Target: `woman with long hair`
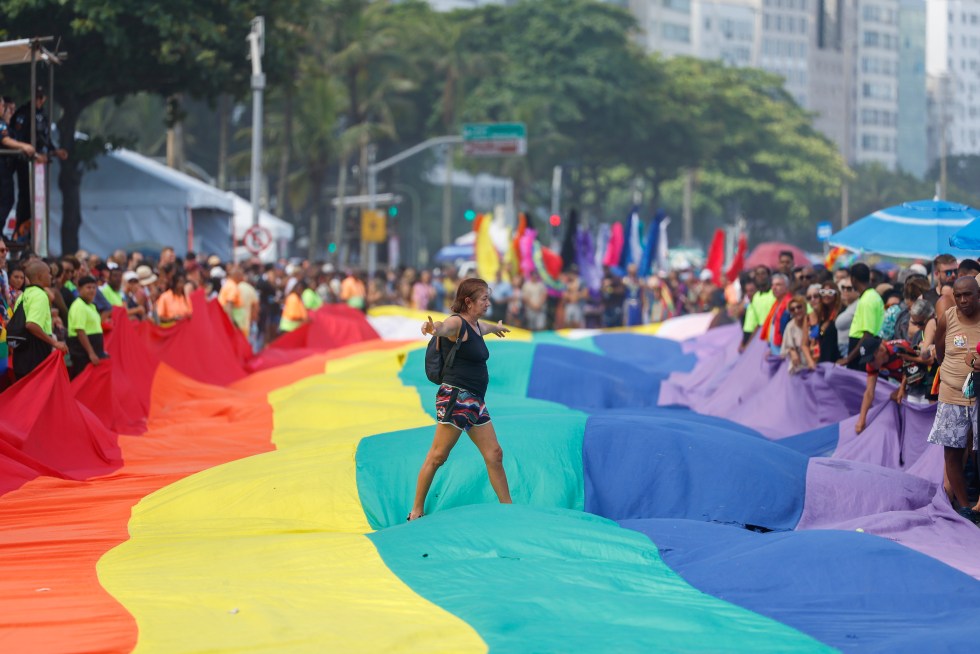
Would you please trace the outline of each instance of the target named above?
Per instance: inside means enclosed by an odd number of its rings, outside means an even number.
[[[453,314],[444,321],[434,323],[430,317],[422,326],[422,333],[444,339],[440,344],[440,348],[453,347],[452,343],[460,341],[452,366],[445,369],[436,397],[436,413],[437,423],[434,440],[419,473],[414,504],[406,519],[413,520],[423,516],[425,500],[436,471],[444,464],[463,431],[467,432],[485,460],[491,485],[501,503],[511,503],[510,491],[502,462],[503,454],[484,401],[489,379],[487,364],[489,352],[483,337],[486,333],[501,337],[510,331],[499,322],[495,325],[479,320],[490,308],[489,287],[483,279],[469,278],[459,283],[452,308]]]
[[[826,362],[835,363],[840,357],[837,328],[835,321],[839,314],[841,306],[841,294],[836,284],[828,280],[821,285],[815,292],[819,299],[817,304],[813,305],[815,319],[815,323],[811,328],[811,352],[814,359],[819,363]]]
[[[817,364],[812,357],[809,346],[809,334],[807,320],[807,301],[805,297],[800,295],[796,295],[789,301],[788,310],[791,318],[784,331],[780,354],[789,360],[788,374],[795,374],[805,369],[813,370]]]
[[[167,290],[157,300],[156,307],[158,318],[161,324],[169,324],[190,318],[192,314],[192,306],[185,292],[186,275],[180,270],[176,270],[170,279]]]

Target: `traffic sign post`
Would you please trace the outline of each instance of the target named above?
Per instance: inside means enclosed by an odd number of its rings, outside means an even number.
[[[826,242],[831,238],[833,231],[832,223],[828,221],[817,223],[817,237],[820,242]]]
[[[361,213],[361,238],[364,243],[384,243],[387,237],[386,230],[386,220],[385,215],[381,210],[365,209]]]
[[[527,133],[525,123],[472,123],[463,125],[463,147],[465,155],[477,157],[520,156],[527,154]]]
[[[256,255],[268,248],[272,244],[273,236],[269,229],[260,225],[253,225],[243,234],[242,243],[251,254]]]

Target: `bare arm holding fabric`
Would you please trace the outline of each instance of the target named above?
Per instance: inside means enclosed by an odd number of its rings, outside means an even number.
[[[462,328],[462,319],[458,316],[449,316],[445,321],[433,321],[430,315],[428,321],[423,324],[421,330],[423,335],[431,335],[448,338],[453,341],[455,341]]]
[[[510,332],[509,328],[503,326],[502,320],[495,324],[484,321],[479,321],[479,324],[482,334],[492,334],[500,338],[504,338],[505,334]]]

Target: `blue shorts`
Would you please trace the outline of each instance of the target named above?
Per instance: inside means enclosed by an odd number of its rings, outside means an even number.
[[[442,384],[437,391],[436,400],[436,418],[439,423],[452,425],[462,431],[467,431],[470,427],[482,425],[488,423],[491,419],[483,399],[468,391],[446,384]]]

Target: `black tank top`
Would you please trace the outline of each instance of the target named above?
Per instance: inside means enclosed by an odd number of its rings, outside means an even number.
[[[453,366],[445,370],[443,383],[458,387],[468,391],[481,398],[485,396],[489,380],[488,371],[486,362],[489,357],[489,351],[481,334],[472,328],[466,320],[461,317],[463,328],[469,334],[469,338],[461,343],[456,353]],[[452,342],[447,339],[440,347],[452,346]],[[462,339],[464,334],[461,330],[458,338]]]

